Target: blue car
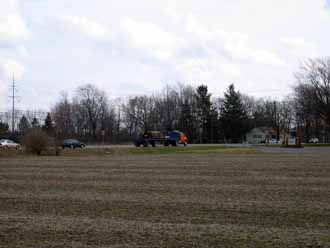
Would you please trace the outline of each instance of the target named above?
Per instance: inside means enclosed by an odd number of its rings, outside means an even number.
[[[83,143],[75,139],[67,139],[63,141],[62,147],[63,149],[68,148],[74,149],[77,148],[84,148],[86,145]]]

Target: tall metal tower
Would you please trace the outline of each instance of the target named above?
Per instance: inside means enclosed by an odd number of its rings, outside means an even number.
[[[17,87],[15,81],[15,75],[13,74],[12,84],[10,88],[11,94],[9,97],[11,98],[12,104],[12,118],[11,131],[13,135],[15,132],[15,123],[16,115],[15,117],[16,112],[15,105],[17,96],[16,95]]]

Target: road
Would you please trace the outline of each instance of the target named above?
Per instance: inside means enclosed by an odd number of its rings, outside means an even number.
[[[216,147],[221,146],[221,147],[225,146],[230,147],[253,147],[252,145],[248,144],[190,144],[187,146],[192,147],[212,147],[212,146]],[[86,148],[91,149],[95,149],[100,148],[98,149],[113,148],[130,148],[135,147],[134,144],[125,144],[121,145],[90,145],[86,146]],[[157,145],[158,147],[162,147],[162,145]]]
[[[316,147],[294,148],[284,148],[276,146],[265,146],[246,144],[189,144],[189,147],[204,147],[215,146],[213,147],[222,146],[234,147],[251,148],[255,148],[258,152],[265,153],[281,153],[290,154],[311,153],[329,153],[330,155],[330,147]],[[125,144],[123,145],[90,145],[85,148],[92,149],[96,149],[117,148],[131,148],[135,146],[132,144]],[[157,145],[160,146],[162,145]]]

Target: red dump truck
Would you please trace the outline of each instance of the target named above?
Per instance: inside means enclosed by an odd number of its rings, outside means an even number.
[[[157,143],[166,146],[173,145],[171,146],[176,146],[180,144],[184,145],[185,147],[188,143],[188,139],[183,132],[178,131],[174,130],[176,131],[163,132],[157,131],[148,131],[141,135],[140,136],[135,142],[136,147],[138,147],[142,146],[147,147],[150,145],[154,147],[155,147]]]

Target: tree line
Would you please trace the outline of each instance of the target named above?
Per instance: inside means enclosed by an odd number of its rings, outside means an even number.
[[[330,142],[330,58],[322,58],[307,60],[295,75],[296,83],[291,92],[282,100],[276,100],[251,97],[238,91],[231,83],[222,97],[213,97],[206,84],[202,84],[196,87],[184,84],[169,85],[151,95],[132,96],[125,100],[110,101],[105,91],[91,84],[82,85],[76,89],[74,97],[70,98],[64,93],[50,111],[42,125],[35,120],[31,122],[24,115],[18,123],[18,132],[23,134],[32,127],[44,128],[48,133],[61,139],[68,138],[78,138],[88,142],[120,143],[134,140],[141,133],[145,131],[157,130],[161,131],[172,130],[179,130],[184,132],[192,143],[238,143],[244,141],[246,133],[253,128],[262,127],[272,128],[276,134],[276,139],[280,139],[281,134],[288,133],[293,129],[299,127],[302,131],[303,141],[308,143],[311,138],[315,137],[324,142]],[[7,123],[0,123],[0,134],[6,132]]]

